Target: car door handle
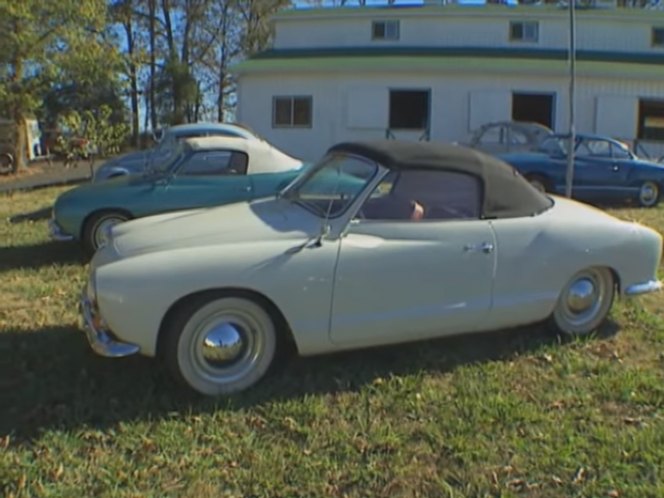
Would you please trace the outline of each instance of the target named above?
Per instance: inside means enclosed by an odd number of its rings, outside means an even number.
[[[619,170],[619,166],[617,165],[613,165],[612,167],[612,171],[617,172]]]
[[[487,254],[492,253],[494,249],[494,244],[487,242],[475,244],[466,244],[464,247],[464,252],[481,252]]]

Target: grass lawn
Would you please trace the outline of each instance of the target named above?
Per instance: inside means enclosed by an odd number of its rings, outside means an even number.
[[[46,220],[9,224],[8,216],[48,206],[64,187],[0,197],[0,496],[19,496],[352,497],[664,497],[664,299],[661,294],[618,303],[601,337],[563,342],[534,327],[290,361],[249,393],[225,399],[204,399],[176,386],[158,363],[138,356],[114,361],[93,355],[78,329],[77,296],[87,274],[76,245],[48,242]],[[613,209],[616,215],[641,221],[664,233],[664,206],[654,210]]]

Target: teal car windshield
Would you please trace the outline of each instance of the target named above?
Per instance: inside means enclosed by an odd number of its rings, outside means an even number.
[[[160,161],[156,162],[152,165],[151,171],[152,173],[163,174],[172,171],[181,161],[187,154],[187,150],[183,145],[179,145],[173,152],[169,154]]]
[[[338,154],[334,154],[325,157],[317,166],[310,169],[282,192],[282,197],[296,202],[320,217],[331,218],[342,215],[366,187],[376,174],[378,170],[377,164],[361,158]]]

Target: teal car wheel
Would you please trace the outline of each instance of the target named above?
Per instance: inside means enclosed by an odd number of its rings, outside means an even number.
[[[128,220],[132,217],[125,212],[112,210],[109,210],[92,214],[85,223],[81,241],[86,257],[91,258],[99,247],[103,245],[107,242],[109,232],[112,227]]]

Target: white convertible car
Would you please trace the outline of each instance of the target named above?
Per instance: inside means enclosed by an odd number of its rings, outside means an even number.
[[[589,334],[605,320],[616,295],[632,296],[661,289],[656,273],[662,254],[662,236],[647,227],[616,219],[601,211],[570,200],[541,194],[506,163],[465,147],[393,141],[340,143],[275,197],[244,203],[158,215],[117,225],[91,262],[90,275],[80,303],[89,344],[97,354],[114,357],[137,354],[162,357],[177,378],[202,394],[219,395],[249,388],[265,375],[278,347],[291,340],[301,355],[307,355],[502,328],[549,320],[561,333]]]

